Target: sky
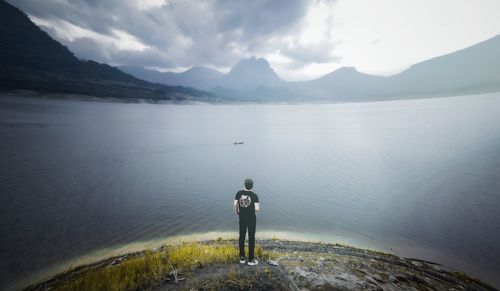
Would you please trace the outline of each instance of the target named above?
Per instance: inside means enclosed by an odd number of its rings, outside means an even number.
[[[305,80],[314,79],[344,66],[351,66],[364,73],[379,75],[390,75],[399,73],[413,64],[467,47],[500,34],[500,0],[326,0],[308,1],[268,0],[242,1],[218,0],[196,1],[156,0],[7,0],[27,14],[31,20],[57,40],[64,44],[79,58],[90,59],[114,65],[133,65],[163,71],[181,72],[193,66],[207,66],[227,73],[239,60],[253,56],[265,58],[281,78],[288,80]]]

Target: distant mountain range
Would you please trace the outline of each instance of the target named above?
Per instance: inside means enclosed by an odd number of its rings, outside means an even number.
[[[205,89],[209,89],[213,87],[214,82],[223,76],[224,74],[212,69],[204,67],[193,67],[186,71],[181,73],[165,72],[161,72],[154,70],[148,70],[138,66],[120,66],[119,69],[127,73],[147,81],[157,83],[173,86],[181,86],[192,87],[204,90]]]
[[[162,73],[141,68],[121,67],[119,68],[141,79],[172,85],[178,85],[189,86],[210,91],[219,96],[231,97],[244,100],[289,100],[312,101],[322,100],[329,101],[360,101],[441,96],[496,91],[500,91],[500,34],[490,39],[461,50],[416,64],[399,74],[387,77],[366,74],[359,72],[354,67],[344,67],[314,80],[298,82],[289,82],[281,80],[265,59],[252,57],[241,61],[226,74],[208,68],[196,67],[183,73]]]
[[[193,100],[212,101],[217,99],[212,93],[190,88],[168,86],[161,84],[155,84],[135,77],[108,65],[76,58],[67,48],[51,38],[48,34],[39,28],[20,10],[4,1],[0,0],[0,90],[6,90],[25,89],[39,92],[77,94],[104,97],[135,98],[142,98],[160,100]]]
[[[249,91],[257,89],[260,87],[274,88],[283,86],[288,82],[281,80],[266,60],[261,58],[250,57],[252,58],[242,60],[231,69],[229,73],[225,74],[213,69],[205,67],[194,67],[182,73],[165,72],[161,72],[154,70],[150,70],[137,66],[120,66],[119,69],[136,77],[145,80],[174,86],[179,85],[192,87],[205,90],[211,90],[215,91],[219,90],[231,92],[236,91]]]

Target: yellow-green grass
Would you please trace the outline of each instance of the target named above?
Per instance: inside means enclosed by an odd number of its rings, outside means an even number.
[[[165,280],[173,269],[172,267],[176,268],[178,272],[183,273],[206,265],[218,263],[236,263],[238,260],[238,248],[232,244],[225,242],[220,242],[215,244],[187,243],[170,246],[164,246],[157,250],[149,250],[137,256],[125,259],[116,264],[111,264],[107,266],[96,267],[75,276],[69,276],[61,278],[55,281],[51,290],[120,290],[143,289],[150,289],[158,285]],[[256,256],[262,259],[266,259],[271,256],[265,252],[257,245],[255,251]]]

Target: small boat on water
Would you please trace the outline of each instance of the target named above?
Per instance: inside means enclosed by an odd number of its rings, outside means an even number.
[[[238,142],[234,142],[234,145],[241,145],[245,143],[242,141]]]

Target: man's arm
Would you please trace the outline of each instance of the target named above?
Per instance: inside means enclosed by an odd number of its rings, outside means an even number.
[[[259,212],[260,210],[260,204],[261,203],[257,202],[255,204],[255,212]]]
[[[235,199],[233,205],[233,207],[237,215],[239,215],[239,206],[238,201],[239,200]]]

